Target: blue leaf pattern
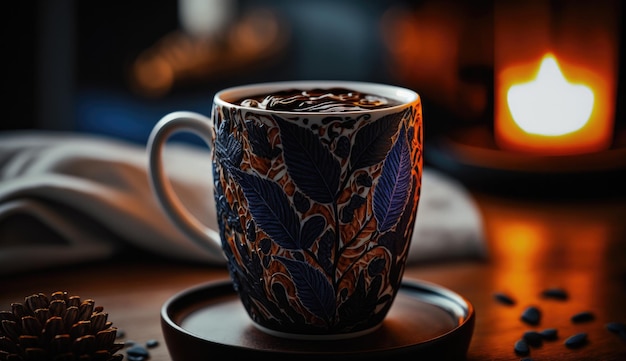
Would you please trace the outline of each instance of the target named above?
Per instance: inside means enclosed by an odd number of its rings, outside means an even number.
[[[374,192],[374,203],[373,207],[378,226],[379,232],[385,232],[392,228],[398,221],[402,214],[409,193],[411,181],[411,163],[409,146],[404,128],[402,128],[397,141],[389,153],[384,163],[382,173]]]
[[[305,222],[302,227],[301,232],[301,239],[300,244],[303,249],[310,249],[316,239],[321,235],[323,230],[326,225],[326,218],[320,215],[314,215]]]
[[[298,297],[302,303],[310,312],[324,321],[328,322],[333,318],[335,311],[335,292],[332,285],[324,275],[308,263],[281,257],[275,257],[282,263],[283,263],[289,272],[295,285]]]
[[[273,240],[281,246],[288,249],[300,249],[300,221],[298,216],[281,187],[276,183],[270,180],[264,179],[237,169],[233,169],[232,172],[233,177],[240,185],[248,202],[250,211],[259,228],[269,235]]]
[[[318,261],[326,273],[331,274],[333,273],[333,262],[331,258],[332,256],[332,249],[334,244],[335,234],[332,229],[328,229],[323,235],[318,242],[318,246],[317,257]]]
[[[392,137],[397,131],[399,123],[403,116],[404,112],[400,112],[384,116],[380,119],[361,128],[356,135],[350,158],[350,163],[353,169],[359,169],[371,166],[380,162],[384,159],[390,148],[392,143]]]
[[[242,144],[230,133],[229,124],[227,121],[221,123],[217,129],[217,134],[214,147],[216,154],[215,158],[219,160],[222,166],[229,169],[238,167],[242,160],[243,156],[243,149]]]
[[[283,155],[287,167],[287,171],[302,192],[315,201],[326,204],[333,202],[338,191],[341,169],[339,162],[328,149],[321,143],[316,135],[311,131],[279,117],[273,116],[280,129],[280,135],[283,148]]]

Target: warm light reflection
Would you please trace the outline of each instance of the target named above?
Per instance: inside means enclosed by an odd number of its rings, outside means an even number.
[[[556,60],[552,54],[548,54],[543,59],[535,79],[530,82],[511,86],[507,94],[508,105],[514,121],[521,129],[528,133],[551,136],[559,136],[579,130],[588,122],[591,115],[594,103],[594,93],[589,87],[583,84],[574,84],[568,81],[563,75]]]
[[[510,223],[502,225],[498,230],[500,234],[498,236],[506,237],[511,247],[514,248],[514,253],[519,254],[520,252],[527,253],[530,248],[535,248],[537,243],[542,241],[546,236],[540,227],[532,223],[511,221]]]
[[[569,209],[567,205],[539,208],[532,206],[527,207],[518,205],[513,207],[507,202],[487,204],[484,210],[486,219],[489,219],[487,233],[490,239],[490,252],[499,272],[493,274],[491,279],[493,290],[507,293],[519,301],[512,313],[511,308],[501,307],[494,310],[502,319],[513,317],[517,318],[522,309],[531,304],[540,305],[544,312],[545,321],[544,325],[556,325],[570,317],[571,308],[564,308],[560,302],[548,302],[540,297],[540,292],[546,288],[559,287],[567,290],[570,295],[569,305],[574,308],[587,309],[592,307],[597,299],[599,279],[606,275],[589,271],[605,261],[610,251],[607,246],[613,236],[601,208]]]
[[[545,246],[541,243],[547,241],[548,235],[544,227],[536,222],[520,221],[511,220],[502,224],[494,230],[496,238],[502,239],[506,239],[506,245],[511,255],[515,255],[509,261],[509,266],[514,269],[521,271],[521,273],[529,268],[533,268],[533,260],[541,248]]]

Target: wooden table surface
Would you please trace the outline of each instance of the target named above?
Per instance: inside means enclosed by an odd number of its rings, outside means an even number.
[[[608,331],[605,326],[609,321],[626,322],[626,198],[612,198],[572,200],[542,200],[474,192],[474,196],[483,215],[489,251],[488,259],[413,265],[406,270],[405,277],[433,282],[453,290],[467,298],[475,306],[476,320],[474,333],[467,356],[467,360],[521,360],[512,347],[524,332],[531,329],[558,328],[559,338],[531,351],[530,357],[537,360],[626,360],[626,340]],[[123,339],[143,343],[151,339],[160,340],[160,346],[150,349],[152,361],[171,360],[160,327],[160,309],[167,299],[186,288],[209,281],[228,278],[225,269],[135,257],[121,257],[112,261],[0,277],[0,309],[9,310],[11,302],[22,302],[25,296],[38,292],[50,293],[62,290],[86,298],[92,298],[109,313],[109,320],[126,334]],[[543,317],[539,326],[532,327],[520,321],[521,311],[531,304],[542,309]],[[588,333],[588,343],[579,349],[565,348],[564,341],[567,337],[580,332]],[[561,287],[569,293],[566,301],[541,298],[540,293],[550,287]],[[582,311],[591,311],[595,317],[592,321],[579,324],[571,323],[570,316]],[[516,299],[516,305],[508,306],[495,302],[494,292],[506,292]]]

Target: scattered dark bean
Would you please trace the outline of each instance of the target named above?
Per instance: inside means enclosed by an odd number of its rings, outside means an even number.
[[[517,340],[514,346],[514,350],[517,354],[522,355],[528,355],[530,351],[528,345],[524,339]]]
[[[130,347],[135,345],[136,343],[135,341],[131,340],[127,340],[123,342],[125,347]]]
[[[509,295],[502,292],[497,292],[492,296],[499,302],[506,305],[515,305],[516,301]]]
[[[542,291],[541,296],[545,298],[548,298],[562,300],[567,300],[568,298],[568,294],[564,289],[560,288],[549,288]]]
[[[528,331],[524,333],[522,337],[530,347],[539,347],[542,345],[543,341],[543,335],[536,331]]]
[[[122,338],[126,336],[126,335],[125,331],[121,329],[117,329],[116,332],[116,338]]]
[[[580,323],[592,321],[595,318],[593,313],[589,311],[584,311],[576,314],[571,317],[571,322],[576,323]]]
[[[519,361],[532,361],[534,360],[530,357],[526,357],[524,358],[523,358]]]
[[[558,332],[556,328],[548,328],[541,331],[540,332],[544,340],[556,340],[558,337]]]
[[[127,357],[128,361],[143,361],[147,360],[147,357],[143,356],[135,356],[127,355]]]
[[[541,313],[539,309],[537,307],[533,306],[528,306],[523,312],[521,316],[521,320],[531,325],[535,325],[539,324],[541,317]]]
[[[146,342],[146,347],[151,348],[157,347],[159,345],[159,341],[155,339],[151,339]]]
[[[611,332],[618,334],[621,332],[626,332],[626,324],[619,322],[610,322],[606,324],[606,328]]]
[[[126,350],[126,354],[127,354],[129,360],[132,360],[136,361],[149,359],[150,355],[147,349],[144,347],[140,345],[134,345]]]
[[[571,348],[577,348],[581,347],[587,343],[587,334],[585,333],[578,333],[567,338],[564,343],[566,347]]]

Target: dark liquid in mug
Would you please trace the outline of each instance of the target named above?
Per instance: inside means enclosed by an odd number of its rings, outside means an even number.
[[[291,89],[269,94],[262,94],[241,99],[232,103],[251,108],[281,111],[306,112],[344,112],[375,109],[392,107],[401,104],[399,101],[377,95],[365,94],[354,90],[343,88],[330,88],[326,89],[313,89],[309,90]]]

